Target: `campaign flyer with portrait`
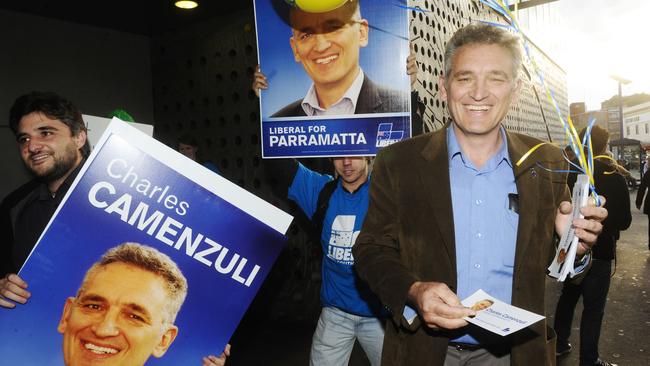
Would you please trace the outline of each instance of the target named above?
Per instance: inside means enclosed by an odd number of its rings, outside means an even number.
[[[293,5],[294,1],[278,0],[254,0],[259,63],[261,71],[267,78],[269,88],[260,92],[260,108],[263,158],[296,157],[354,156],[375,155],[379,149],[411,136],[410,107],[410,84],[406,69],[406,60],[409,53],[408,30],[408,10],[397,0],[348,0],[334,10],[317,13],[306,12]]]
[[[146,365],[200,365],[202,357],[221,353],[271,268],[286,240],[285,233],[292,219],[289,215],[125,123],[114,119],[92,152],[19,274],[28,284],[32,295],[27,304],[0,313],[2,365],[73,365],[77,364]],[[104,256],[101,266],[90,268]]]
[[[501,301],[493,297],[481,289],[480,289],[462,301],[462,305],[476,311],[476,316],[464,318],[466,321],[491,332],[502,336],[506,336],[525,328],[545,318],[544,316],[537,314]]]

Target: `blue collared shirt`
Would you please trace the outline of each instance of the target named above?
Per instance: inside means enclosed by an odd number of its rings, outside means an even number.
[[[498,151],[480,168],[475,167],[462,150],[456,138],[452,125],[447,130],[449,170],[455,237],[457,273],[457,295],[462,300],[480,289],[507,303],[511,303],[514,264],[518,221],[518,214],[509,208],[509,194],[518,194],[512,165],[508,152],[506,135],[503,126],[500,130],[502,142]],[[479,343],[471,336],[467,334],[453,340],[458,342]]]

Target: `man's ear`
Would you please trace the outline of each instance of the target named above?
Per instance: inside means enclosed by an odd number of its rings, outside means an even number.
[[[438,79],[438,84],[440,96],[443,102],[447,100],[446,79],[443,73],[441,73]]]
[[[86,142],[87,138],[87,134],[85,130],[82,130],[78,132],[76,136],[73,136],[77,149],[81,149],[84,145]]]
[[[294,38],[292,37],[290,37],[290,46],[291,46],[294,57],[295,62],[300,63],[301,61],[300,57],[296,48],[296,42]]]
[[[369,35],[369,24],[367,20],[366,19],[362,19],[358,21],[359,25],[360,45],[360,47],[366,47],[368,43]]]
[[[73,303],[75,299],[74,297],[69,297],[66,301],[64,307],[63,312],[58,325],[57,327],[57,331],[62,334],[65,332],[67,325],[68,320],[72,309]]]
[[[175,339],[178,333],[178,327],[172,324],[162,335],[158,344],[153,348],[152,354],[154,357],[159,358],[163,356],[171,345]]]

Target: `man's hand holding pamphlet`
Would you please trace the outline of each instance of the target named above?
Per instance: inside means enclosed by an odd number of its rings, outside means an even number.
[[[476,316],[464,318],[468,322],[499,335],[505,336],[527,327],[545,318],[545,317],[511,305],[503,302],[491,296],[482,290],[479,290],[461,302],[463,305],[476,311]]]
[[[531,325],[545,318],[545,317],[511,305],[501,301],[493,297],[484,291],[480,289],[467,298],[461,301],[463,305],[476,311],[476,316],[463,318],[468,322],[502,336],[508,335]],[[418,316],[416,310],[407,305],[402,314],[409,324],[412,324],[414,319]]]

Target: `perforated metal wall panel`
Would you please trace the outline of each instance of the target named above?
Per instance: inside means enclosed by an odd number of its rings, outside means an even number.
[[[252,75],[257,62],[254,30],[251,15],[247,13],[230,19],[221,19],[198,26],[184,32],[156,37],[152,43],[152,70],[154,83],[155,117],[155,129],[156,137],[171,146],[175,146],[176,139],[183,134],[189,134],[198,142],[200,158],[215,163],[227,178],[252,191],[261,188],[261,180],[257,173],[260,164],[258,100],[250,88]]]

